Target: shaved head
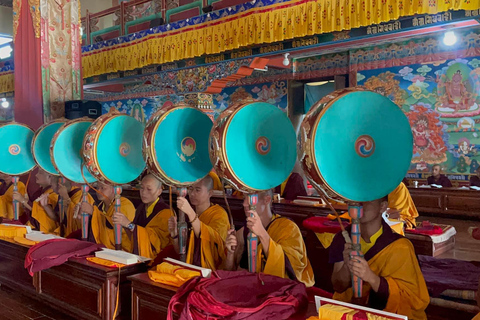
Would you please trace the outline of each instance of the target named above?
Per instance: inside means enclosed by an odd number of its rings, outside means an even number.
[[[262,198],[263,199],[269,196],[272,200],[273,198],[273,191],[272,189],[268,189],[268,190],[263,191],[258,194],[259,198]]]
[[[163,186],[162,182],[158,179],[152,174],[148,174],[144,176],[142,180],[142,183],[147,183],[147,181],[151,182],[152,183],[158,188],[162,188]]]
[[[146,174],[143,178],[141,182],[140,195],[143,203],[148,204],[148,205],[152,203],[158,199],[161,194],[163,190],[163,186],[161,182],[155,176],[151,174]]]
[[[209,191],[210,191],[214,189],[214,182],[211,176],[208,175],[199,182],[208,189],[206,190]]]

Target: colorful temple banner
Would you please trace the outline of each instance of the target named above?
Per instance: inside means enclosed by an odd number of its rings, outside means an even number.
[[[82,52],[83,72],[85,78],[97,75],[140,68],[149,65],[159,64],[226,51],[257,44],[276,42],[299,37],[345,30],[394,20],[404,16],[412,16],[416,14],[434,14],[450,10],[469,10],[478,9],[477,1],[461,0],[431,0],[427,1],[381,0],[361,1],[337,0],[335,3],[329,0],[293,0],[289,1],[262,0],[240,5],[231,10],[226,9],[204,15],[179,23],[164,25],[150,30],[85,47]]]
[[[68,100],[76,100],[81,99],[83,85],[81,75],[81,57],[80,28],[79,24],[80,18],[80,4],[78,0],[68,1],[41,0],[41,59],[42,89],[44,116],[47,121],[64,116],[64,103]]]

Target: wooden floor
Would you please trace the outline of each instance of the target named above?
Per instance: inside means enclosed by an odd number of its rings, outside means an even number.
[[[422,221],[427,220],[433,223],[444,224],[450,225],[454,226],[457,232],[455,241],[456,239],[455,249],[446,252],[436,258],[447,258],[468,261],[480,261],[480,241],[472,238],[468,233],[468,228],[472,226],[480,226],[480,222],[477,221],[454,219],[431,217],[419,217],[417,221]]]
[[[3,286],[0,286],[0,320],[74,320],[74,318],[62,314],[50,307],[37,301],[19,294]]]

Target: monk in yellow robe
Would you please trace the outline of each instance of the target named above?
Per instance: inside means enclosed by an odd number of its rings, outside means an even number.
[[[212,188],[215,190],[223,191],[223,185],[220,179],[214,170],[212,169],[209,174],[210,177],[212,178],[214,187]]]
[[[67,238],[73,238],[80,239],[82,226],[80,210],[80,205],[83,200],[83,196],[81,188],[73,185],[68,179],[62,184],[57,176],[53,178],[52,188],[63,200],[65,213],[64,211],[62,223],[64,231],[61,235]],[[90,205],[94,205],[94,198],[89,194],[87,194],[87,201]],[[60,216],[60,209],[57,203],[56,211],[58,216]],[[60,231],[58,231],[59,235]]]
[[[341,232],[336,235],[330,247],[329,263],[334,263],[332,278],[333,287],[335,291],[334,299],[346,302],[361,304],[377,309],[406,316],[410,319],[415,320],[426,319],[425,310],[429,303],[430,299],[426,285],[413,246],[409,240],[393,231],[383,220],[382,214],[387,208],[387,197],[373,201],[363,203],[363,216],[360,220],[361,238],[361,252],[364,257],[352,256],[352,244],[346,244]],[[353,298],[351,278],[353,274],[363,280],[363,296],[358,300]],[[346,230],[350,231],[351,227]]]
[[[137,207],[134,220],[129,220],[123,213],[115,213],[113,217],[113,221],[123,226],[131,239],[133,244],[133,253],[145,257],[153,259],[166,247],[172,244],[172,240],[168,228],[168,224],[169,218],[173,216],[173,213],[161,197],[163,189],[162,183],[152,175],[148,174],[141,180],[140,196],[142,201],[141,205]]]
[[[108,249],[115,249],[115,234],[114,225],[118,220],[114,221],[115,209],[115,194],[113,186],[98,182],[97,189],[97,198],[101,201],[98,206],[86,202],[82,202],[80,211],[91,215],[88,240],[94,242],[105,245]],[[135,208],[131,201],[126,198],[120,197],[120,213],[124,215],[130,222],[135,218]],[[125,228],[122,228],[122,250],[132,253],[133,247],[131,239]]]
[[[402,181],[399,186],[393,191],[388,195],[388,208],[398,212],[401,220],[405,222],[405,225],[407,229],[415,228],[416,224],[415,219],[419,216],[418,212],[408,189]],[[390,217],[392,217],[392,215],[389,211]]]
[[[13,196],[13,188],[12,177],[8,175],[0,173],[0,217],[12,220],[14,219]],[[18,181],[17,185],[19,194],[25,194],[26,190],[25,186],[22,181]],[[19,209],[18,217],[22,216],[24,211],[22,206],[20,204]]]
[[[48,207],[55,208],[58,200],[58,196],[51,187],[52,181],[52,175],[41,169],[38,169],[36,176],[36,183],[41,187],[27,199],[24,195],[17,192],[13,192],[13,198],[21,203],[24,208],[28,218],[27,224],[39,231],[46,233],[55,233],[59,225],[58,223],[59,219],[57,214],[50,210],[46,211],[45,208]]]
[[[192,228],[188,243],[188,248],[186,261],[187,263],[215,270],[219,267],[225,257],[225,241],[230,225],[228,214],[221,206],[211,204],[210,199],[213,193],[213,179],[209,176],[206,177],[189,188],[189,197],[191,204],[183,197],[177,197],[177,205],[178,209],[183,211]],[[174,246],[177,252],[179,252],[178,241],[178,233],[176,217],[171,217],[169,221],[169,229],[171,237],[174,239]],[[192,207],[195,207],[195,211]]]
[[[237,271],[238,267],[248,270],[247,234],[251,231],[258,236],[259,241],[257,252],[257,271],[284,278],[288,278],[302,282],[308,287],[313,286],[315,282],[312,268],[307,256],[306,247],[299,227],[292,221],[286,218],[272,213],[271,208],[273,193],[269,190],[258,195],[258,202],[256,206],[256,211],[249,211],[248,198],[245,196],[244,205],[244,209],[247,217],[246,222],[246,226],[236,231],[230,229],[226,244],[228,253],[224,269]]]

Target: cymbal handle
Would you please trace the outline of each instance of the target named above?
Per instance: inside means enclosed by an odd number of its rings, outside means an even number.
[[[351,232],[351,237],[353,250],[351,254],[351,258],[359,257],[363,257],[361,250],[360,239],[361,235],[360,224],[360,220],[363,215],[363,207],[357,204],[353,205],[349,204],[348,209],[349,214],[352,219]],[[354,298],[362,298],[363,280],[356,276],[352,276],[352,286]]]
[[[14,218],[14,220],[19,220],[20,203],[16,200],[13,200]],[[13,178],[12,176],[13,190],[14,192],[18,192],[18,184],[19,178],[18,176],[14,176]]]
[[[122,250],[122,226],[118,224],[114,224],[115,240],[115,250]],[[115,198],[115,212],[121,212],[121,198],[120,196],[122,191],[122,187],[120,186],[114,186]]]
[[[185,213],[181,210],[179,210],[178,215],[178,225],[179,247],[179,251],[180,259],[182,262],[186,262],[187,247],[188,229],[187,222],[186,224],[185,217]],[[179,187],[181,188],[177,188],[177,196],[185,198],[187,194],[187,188],[185,187]]]
[[[257,256],[258,242],[258,238],[254,233],[250,231],[247,237],[248,255],[248,259],[249,271],[252,272],[256,272],[257,268]],[[256,205],[258,202],[258,194],[248,194],[247,197],[249,205],[249,210],[254,211],[256,210]],[[253,217],[253,214],[250,215]]]
[[[60,196],[58,200],[59,209],[59,213],[60,231],[60,236],[64,237],[64,230],[63,226],[64,218],[64,204],[63,197]],[[63,185],[65,183],[65,179],[62,177],[59,178],[59,183]]]
[[[88,233],[90,216],[88,213],[84,212],[81,213],[82,229],[82,240],[87,241],[88,239]],[[83,185],[82,186],[82,202],[88,202],[88,194],[89,186],[85,184]]]

